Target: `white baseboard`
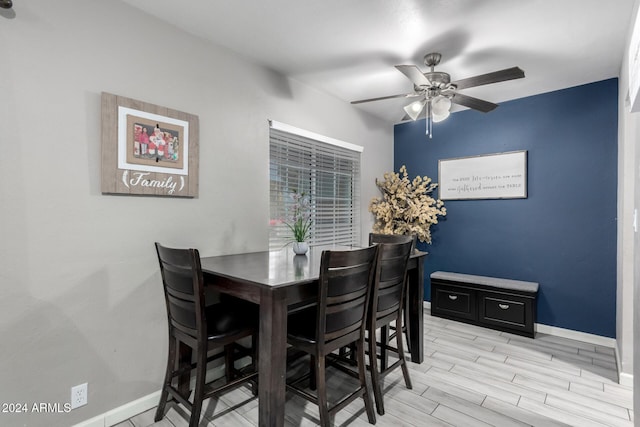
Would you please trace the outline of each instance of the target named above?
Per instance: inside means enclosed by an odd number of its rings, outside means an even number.
[[[633,387],[633,374],[623,373],[624,372],[620,372],[618,373],[619,377],[619,384],[625,386],[629,387]]]
[[[620,357],[620,353],[617,341],[616,342],[615,351],[616,363],[617,367],[619,384],[630,387],[633,387],[633,374],[626,373],[621,371],[622,367],[622,363]]]
[[[134,416],[142,413],[157,406],[160,398],[161,389],[148,395],[113,409],[90,419],[74,425],[73,427],[110,427],[122,422]],[[207,381],[220,377],[225,374],[223,367],[219,365],[208,368],[206,375]],[[244,367],[250,363],[250,357],[244,357],[236,362],[238,367]],[[195,381],[193,377],[189,388],[193,389]]]
[[[159,390],[148,395],[128,403],[85,421],[75,425],[74,427],[110,427],[157,406],[160,396],[160,390]]]
[[[616,340],[613,338],[605,337],[593,334],[572,330],[552,326],[536,323],[536,332],[552,335],[584,342],[587,343],[612,348],[616,348]]]

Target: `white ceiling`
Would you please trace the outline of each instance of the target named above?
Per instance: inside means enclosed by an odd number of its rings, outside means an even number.
[[[435,70],[448,72],[454,80],[516,66],[525,70],[526,78],[464,90],[460,92],[496,103],[618,76],[633,8],[633,0],[317,0],[123,0],[132,5],[194,34],[244,55],[252,60],[348,102],[354,100],[412,92],[412,83],[393,66],[399,64],[413,64],[426,71],[422,56],[433,51],[443,53],[442,63]],[[395,124],[404,114],[401,107],[411,102],[404,99],[393,99],[357,105],[362,109]]]

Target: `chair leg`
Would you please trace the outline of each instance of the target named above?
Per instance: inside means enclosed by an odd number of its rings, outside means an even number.
[[[310,374],[309,383],[309,387],[312,391],[317,389],[317,379],[316,364],[316,360],[315,356],[311,355],[310,356],[310,361],[309,370]]]
[[[224,346],[225,356],[225,373],[226,381],[229,382],[233,380],[234,376],[234,368],[233,347],[232,343]]]
[[[359,377],[360,383],[363,388],[363,398],[369,423],[374,425],[376,422],[376,418],[368,386],[366,380],[365,347],[364,336],[356,343],[357,360]],[[374,353],[372,353],[375,359],[375,339],[370,339],[369,343],[373,342]],[[372,364],[372,373],[375,368]]]
[[[388,358],[387,347],[389,343],[389,327],[386,325],[380,328],[381,332],[381,346],[380,355],[381,361],[380,370],[382,371],[386,370],[388,362]],[[375,340],[375,332],[373,336]]]
[[[258,368],[259,347],[258,346],[258,335],[257,331],[252,334],[252,348],[253,350],[251,366],[252,372],[257,372]],[[258,388],[257,379],[251,382],[251,389],[253,396],[258,396]]]
[[[406,387],[409,389],[412,389],[412,384],[410,379],[404,351],[403,341],[401,332],[396,336],[398,337],[397,342],[398,356],[400,360],[400,364],[402,371]],[[398,316],[397,322],[401,321],[401,316]]]
[[[369,358],[371,379],[373,391],[376,407],[378,414],[383,415],[385,414],[382,394],[381,381],[379,373],[378,366],[376,351],[376,347],[375,332],[370,333],[370,338],[368,342],[369,346]]]
[[[164,416],[164,412],[165,408],[168,398],[168,390],[171,384],[173,371],[176,361],[176,351],[177,347],[176,340],[170,337],[169,342],[167,362],[166,371],[162,389],[159,404],[158,404],[154,420],[156,422],[160,421]]]
[[[188,400],[190,393],[190,387],[191,369],[186,369],[191,366],[193,349],[184,343],[176,339],[177,350],[179,359],[178,360],[178,368],[184,372],[178,377],[178,392]]]
[[[410,336],[410,323],[408,320],[408,303],[405,305],[403,309],[403,324],[401,325],[401,329],[398,329],[398,331],[404,331],[406,337],[407,349],[408,352],[411,353],[411,343],[409,338]],[[403,335],[399,332],[397,336]],[[406,300],[408,301],[408,297]]]
[[[197,427],[199,423],[199,420],[202,407],[205,383],[205,379],[207,362],[206,361],[207,357],[206,350],[199,348],[198,352],[195,382],[195,387],[189,427]]]
[[[312,356],[312,360],[315,359],[316,363],[314,371],[317,385],[317,397],[319,409],[320,421],[320,425],[324,427],[330,427],[330,422],[328,408],[327,392],[326,387],[326,372],[325,355],[318,355],[317,359]]]

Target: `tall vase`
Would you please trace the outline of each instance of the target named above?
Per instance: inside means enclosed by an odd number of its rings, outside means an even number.
[[[297,255],[302,255],[306,254],[309,248],[309,247],[307,242],[293,242],[292,248],[294,253]]]

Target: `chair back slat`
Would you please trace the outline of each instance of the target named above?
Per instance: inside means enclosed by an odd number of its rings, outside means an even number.
[[[369,279],[370,269],[370,265],[366,263],[362,264],[357,264],[353,266],[343,266],[333,267],[326,271],[329,279],[328,284],[328,290],[327,295],[330,297],[338,296],[348,294],[362,289],[362,283]]]
[[[181,299],[195,300],[193,278],[192,266],[184,267],[175,265],[162,261],[164,269],[164,278],[167,288],[167,292]]]
[[[333,297],[327,297],[327,313],[332,313],[340,310],[343,306],[346,308],[352,307],[354,303],[355,305],[360,299],[364,299],[366,297],[367,289],[359,289],[351,293]]]
[[[325,312],[326,316],[326,321],[325,334],[332,334],[344,329],[344,333],[350,332],[358,328],[365,320],[367,302],[366,293],[360,297],[352,299],[336,304],[328,305]],[[354,327],[349,329],[352,325]]]
[[[374,247],[344,251],[324,251],[322,255],[319,283],[317,332],[318,344],[322,345],[358,330],[364,331],[369,303],[371,284],[373,279],[374,269],[378,248]]]
[[[169,319],[172,325],[177,328],[190,335],[195,337],[197,333],[197,324],[196,317],[194,313],[195,308],[195,303],[192,301],[184,300],[167,295]]]
[[[205,326],[206,322],[204,318],[204,286],[198,249],[176,249],[163,247],[157,242],[156,246],[162,278],[168,317],[170,327],[173,327],[194,338],[206,333]]]
[[[375,233],[369,233],[369,246],[378,243],[401,243],[407,240],[406,239],[407,235],[395,235]],[[412,246],[412,250],[416,249],[417,239],[417,234],[412,234],[408,236],[410,236],[413,242]]]

